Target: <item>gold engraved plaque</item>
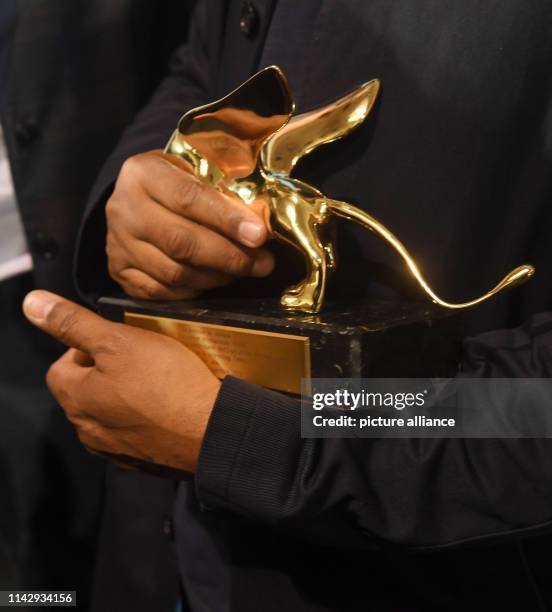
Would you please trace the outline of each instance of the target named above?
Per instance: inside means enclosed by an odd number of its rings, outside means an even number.
[[[166,335],[178,340],[196,354],[220,380],[228,374],[255,384],[280,391],[301,394],[301,378],[310,378],[311,374],[310,345],[308,337],[178,319],[138,314],[125,312],[124,319],[127,324]]]

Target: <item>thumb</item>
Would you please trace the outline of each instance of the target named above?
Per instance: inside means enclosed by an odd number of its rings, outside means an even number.
[[[36,290],[28,293],[23,302],[23,312],[31,323],[68,346],[78,349],[93,356],[97,348],[108,333],[113,324],[105,320],[93,312],[55,294],[40,290]]]

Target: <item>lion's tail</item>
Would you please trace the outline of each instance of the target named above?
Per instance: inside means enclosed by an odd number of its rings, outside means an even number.
[[[473,306],[486,300],[508,287],[514,287],[526,281],[536,273],[533,266],[527,264],[519,266],[506,275],[495,287],[480,297],[464,303],[448,303],[437,296],[425,280],[415,262],[401,241],[387,228],[369,214],[354,206],[344,202],[328,199],[327,203],[329,208],[335,215],[354,222],[368,229],[390,244],[396,252],[400,255],[423,290],[436,304],[449,309],[459,309]]]

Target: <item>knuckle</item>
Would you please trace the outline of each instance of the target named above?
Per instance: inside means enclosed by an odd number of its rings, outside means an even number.
[[[166,233],[165,241],[166,253],[171,257],[182,260],[191,261],[193,260],[197,250],[197,239],[192,231],[181,228],[176,228]]]
[[[122,194],[114,193],[107,203],[105,209],[106,224],[108,232],[112,232],[125,225],[128,224],[129,205],[128,207],[129,198]]]
[[[155,177],[159,172],[159,168],[160,160],[158,155],[150,151],[132,156],[126,159],[122,165],[116,187],[116,192],[120,182],[126,182],[128,180],[133,182],[140,181],[150,176]]]
[[[105,208],[105,212],[108,224],[114,220],[117,216],[119,210],[120,202],[118,198],[114,194],[108,201]]]
[[[118,265],[117,266],[113,258],[113,256],[112,258],[108,252],[108,271],[109,275],[114,281],[119,282],[121,281],[120,274],[120,269]]]
[[[65,410],[68,418],[74,409],[74,399],[68,391],[59,372],[56,362],[50,366],[46,374],[46,383],[48,388],[60,406]]]
[[[143,297],[154,300],[157,299],[162,299],[164,296],[164,292],[162,287],[156,283],[151,281],[145,281],[138,286],[138,291],[139,295],[136,297]]]
[[[47,317],[48,322],[52,324],[56,327],[61,340],[66,340],[78,324],[79,320],[78,313],[75,308],[65,306],[62,310],[63,305],[58,303],[52,308]]]
[[[112,231],[108,229],[106,236],[106,241],[105,252],[108,256],[111,251],[112,253],[115,246],[115,241],[114,236]]]
[[[188,287],[181,290],[178,296],[178,299],[185,300],[192,300],[197,298],[201,295],[202,291],[200,289],[196,289],[191,287]]]
[[[193,177],[189,176],[185,176],[183,179],[178,181],[174,189],[174,199],[179,212],[184,215],[188,212],[190,208],[197,204],[201,199],[205,189],[205,185]]]
[[[217,207],[218,218],[220,224],[224,224],[226,231],[232,234],[237,233],[239,225],[244,220],[243,216],[240,211],[234,210],[234,207]]]
[[[61,389],[59,387],[59,379],[58,375],[57,362],[54,362],[48,369],[46,375],[46,381],[47,385],[51,392],[57,396],[61,393]]]
[[[118,244],[111,231],[108,231],[106,239],[105,253],[108,259],[111,263],[118,250]]]
[[[213,273],[205,274],[198,274],[190,283],[190,287],[193,287],[195,290],[200,291],[212,289],[224,286],[224,280],[222,280],[226,277],[222,274]]]
[[[97,423],[88,419],[79,419],[78,423],[75,423],[75,425],[78,437],[81,443],[86,446],[97,447],[102,439],[102,427]]]
[[[140,154],[138,155],[132,156],[126,159],[122,165],[120,173],[121,176],[126,176],[135,177],[141,174],[144,160],[144,154]]]
[[[106,246],[107,268],[108,273],[112,279],[119,283],[122,279],[122,273],[128,264],[127,259],[121,251],[120,246],[116,243],[112,243],[108,242]]]
[[[253,263],[251,259],[246,254],[239,250],[235,249],[228,253],[225,260],[226,264],[226,271],[233,275],[246,275],[251,271]]]
[[[172,264],[163,269],[163,279],[164,283],[171,286],[180,284],[184,279],[184,272],[181,266],[177,264]]]
[[[115,279],[121,287],[127,296],[140,299],[145,297],[138,287],[126,281],[121,278],[115,278]]]
[[[128,339],[121,329],[117,329],[97,340],[96,354],[97,356],[101,354],[114,356],[119,355],[124,355],[128,347]]]

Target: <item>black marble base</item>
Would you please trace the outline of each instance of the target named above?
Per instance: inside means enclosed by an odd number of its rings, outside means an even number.
[[[329,305],[321,315],[307,315],[283,311],[275,300],[236,300],[204,299],[197,301],[173,302],[157,302],[137,301],[126,298],[105,297],[100,300],[100,313],[113,321],[124,321],[125,313],[131,313],[282,334],[309,337],[310,373],[312,378],[404,377],[443,377],[454,376],[458,368],[459,346],[453,317],[430,304],[398,304],[373,300]]]

